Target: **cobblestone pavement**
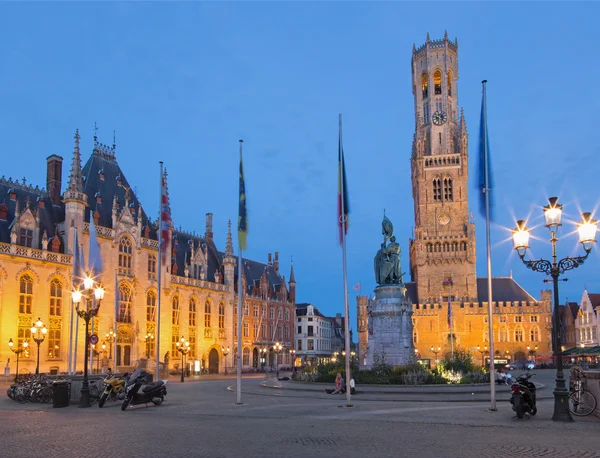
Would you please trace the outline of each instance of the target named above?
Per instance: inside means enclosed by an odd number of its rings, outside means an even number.
[[[498,412],[490,412],[488,403],[412,402],[377,402],[355,398],[351,408],[345,407],[345,397],[261,388],[257,379],[244,381],[241,407],[235,405],[235,392],[226,390],[234,381],[224,380],[180,384],[169,381],[167,402],[160,406],[136,406],[122,413],[119,403],[109,403],[103,408],[80,409],[75,406],[60,409],[34,404],[20,405],[4,396],[0,400],[0,455],[13,458],[24,457],[166,457],[303,457],[315,455],[354,457],[397,457],[414,455],[425,457],[600,457],[597,434],[600,421],[596,418],[577,419],[573,424],[551,422],[553,400],[540,401],[538,415],[529,419],[516,420],[508,402],[498,404]]]

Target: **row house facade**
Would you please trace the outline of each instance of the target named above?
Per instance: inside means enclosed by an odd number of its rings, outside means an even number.
[[[238,279],[230,223],[227,228],[227,241],[223,251],[216,247],[213,236],[213,214],[207,213],[204,236],[175,229],[172,221],[167,260],[163,265],[158,258],[157,221],[150,221],[117,162],[115,145],[109,147],[94,140],[92,153],[85,164],[81,166],[80,137],[76,132],[69,177],[63,193],[62,157],[54,155],[47,158],[47,188],[27,184],[26,180],[0,179],[0,357],[5,361],[15,356],[7,344],[12,338],[16,350],[27,340],[30,346],[20,357],[20,372],[32,372],[37,362],[29,329],[39,317],[49,330],[41,346],[40,372],[69,370],[69,346],[72,333],[77,356],[76,367],[78,371],[83,367],[84,321],[72,319],[71,290],[82,281],[72,275],[76,239],[86,256],[89,249],[90,218],[93,218],[104,269],[96,279],[104,284],[106,293],[90,331],[100,337],[96,350],[94,369],[116,365],[118,371],[155,364],[156,342],[160,341],[160,362],[171,368],[180,367],[180,356],[175,344],[183,337],[191,343],[187,359],[192,368],[200,366],[212,373],[222,373],[235,366],[237,359],[237,283],[241,280],[243,289],[242,365],[245,369],[258,368],[261,358],[268,363],[274,362],[273,345],[278,340],[286,350],[278,361],[291,364],[289,351],[294,343],[295,281],[292,270],[289,283],[280,272],[278,253],[269,254],[267,264],[243,258],[242,278]],[[158,269],[162,269],[161,310],[158,317]],[[162,331],[157,335],[158,320]]]

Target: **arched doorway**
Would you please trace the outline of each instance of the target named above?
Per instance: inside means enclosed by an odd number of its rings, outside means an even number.
[[[258,367],[258,348],[255,347],[253,350],[252,355],[253,355],[252,362],[253,367],[256,368]]]
[[[131,356],[132,350],[133,340],[133,333],[127,328],[119,328],[117,336],[117,349],[116,347],[117,366],[131,366],[132,362]]]
[[[209,353],[209,374],[218,374],[219,372],[219,355],[216,349],[213,348]]]
[[[514,356],[516,361],[526,360],[527,359],[527,355],[522,351],[517,351]]]

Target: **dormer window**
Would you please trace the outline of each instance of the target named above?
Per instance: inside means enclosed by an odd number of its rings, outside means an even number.
[[[19,241],[19,245],[27,247],[32,247],[33,237],[33,230],[24,228],[20,228]]]
[[[102,182],[103,180],[104,182],[105,176],[103,169],[101,169],[98,173],[99,178]]]

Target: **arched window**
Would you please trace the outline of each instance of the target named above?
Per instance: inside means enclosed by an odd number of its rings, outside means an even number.
[[[249,336],[249,324],[248,322],[244,322],[243,325],[243,337],[248,338]]]
[[[284,319],[285,321],[289,321],[290,317],[290,313],[288,309],[286,309],[284,313]]]
[[[204,315],[205,320],[204,322],[205,328],[210,328],[211,326],[211,303],[208,299],[205,303],[205,317]]]
[[[132,290],[127,284],[123,283],[119,287],[119,306],[118,321],[124,323],[132,323],[132,302],[131,304],[132,296]]]
[[[30,275],[26,274],[20,278],[19,311],[19,313],[26,314],[32,314],[33,285],[33,280]]]
[[[195,298],[191,297],[189,303],[189,326],[196,326],[196,302]]]
[[[119,242],[119,252],[118,265],[120,274],[130,275],[132,272],[132,245],[131,241],[128,236],[123,236]]]
[[[243,348],[243,366],[247,366],[250,365],[250,350],[247,346],[246,348]]]
[[[458,251],[458,243],[456,242],[452,242],[452,251],[454,252]]]
[[[506,326],[505,325],[500,328],[498,338],[499,342],[507,342],[508,340],[508,330]]]
[[[448,242],[444,242],[443,247],[443,251],[445,252],[449,252],[449,244]]]
[[[225,327],[225,305],[223,301],[221,301],[219,305],[219,329],[224,329]]]
[[[147,321],[151,322],[155,322],[156,308],[156,297],[155,292],[151,291],[147,293],[146,316]]]
[[[148,254],[148,273],[150,278],[154,278],[155,273],[156,275],[156,270],[157,260],[156,255],[152,254]]]
[[[434,178],[433,183],[433,198],[434,202],[439,201],[441,201],[441,179],[439,178]]]
[[[434,93],[435,95],[439,95],[442,93],[441,84],[442,75],[440,70],[437,70],[434,74]]]
[[[515,342],[522,342],[524,339],[524,335],[523,328],[521,327],[517,327],[515,330]]]
[[[427,74],[423,74],[421,79],[422,89],[422,96],[423,98],[427,98],[428,96],[428,76]]]
[[[180,310],[179,303],[179,296],[175,295],[172,300],[172,324],[174,325],[178,325],[179,323]]]
[[[446,177],[443,182],[444,186],[444,200],[447,201],[453,201],[452,177]]]
[[[50,288],[50,306],[49,315],[54,316],[62,316],[62,284],[58,279],[54,279],[51,283]]]
[[[538,342],[540,341],[540,337],[539,328],[536,326],[535,326],[531,328],[530,333],[530,340],[533,342]]]
[[[48,359],[60,359],[60,348],[61,334],[61,330],[56,328],[48,330]]]
[[[448,96],[452,96],[452,77],[451,72],[448,72],[447,75],[447,82],[448,92]]]

